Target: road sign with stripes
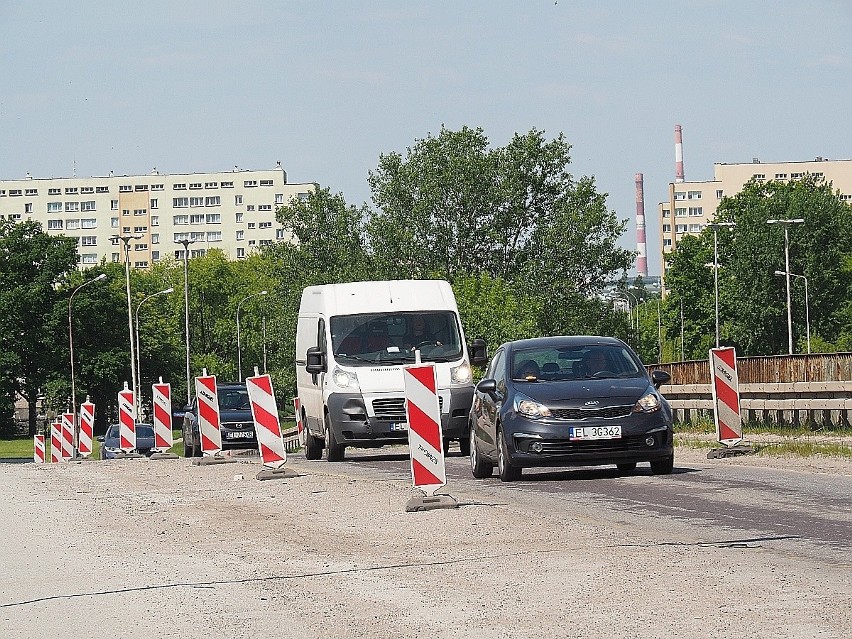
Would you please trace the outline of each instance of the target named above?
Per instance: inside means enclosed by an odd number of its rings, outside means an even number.
[[[159,451],[168,451],[173,445],[173,435],[172,412],[171,393],[170,384],[161,382],[152,385],[153,407],[153,422],[155,441],[154,448]]]
[[[34,452],[33,459],[34,463],[45,463],[45,435],[34,435]]]
[[[81,457],[89,457],[92,453],[92,443],[94,426],[95,404],[88,400],[80,405],[80,425],[78,441],[78,451]]]
[[[198,403],[198,430],[201,443],[201,449],[204,456],[215,456],[222,452],[221,422],[218,399],[218,392],[215,374],[208,376],[200,376],[195,378],[195,386]]]
[[[125,382],[125,388],[118,393],[119,423],[119,447],[123,452],[128,453],[135,451],[136,447],[136,415],[134,397],[134,392],[126,387]]]
[[[69,460],[73,458],[74,454],[74,412],[62,413],[61,420],[61,430],[62,434],[61,451],[62,460]]]
[[[279,468],[285,464],[287,459],[286,452],[281,433],[276,400],[273,391],[270,376],[265,374],[246,378],[247,391],[249,396],[259,450],[263,466],[274,469]]]
[[[404,380],[408,425],[411,466],[414,487],[420,489],[427,495],[433,495],[435,491],[446,484],[445,462],[442,441],[441,417],[434,364],[409,366],[404,369]]]
[[[55,422],[51,424],[51,463],[57,463],[61,461],[62,457],[61,453],[62,449],[62,435],[61,422]]]
[[[723,445],[732,446],[742,441],[742,424],[735,349],[731,347],[710,349],[710,366],[712,378],[712,390],[717,440]]]

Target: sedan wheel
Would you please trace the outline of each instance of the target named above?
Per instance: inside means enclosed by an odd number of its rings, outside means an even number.
[[[521,468],[512,465],[509,456],[507,444],[504,437],[502,429],[498,429],[497,433],[498,447],[498,471],[501,481],[506,482],[511,482],[520,479],[521,475]]]
[[[660,460],[650,462],[651,471],[655,475],[667,475],[672,473],[674,462],[674,454],[670,456]]]
[[[621,463],[617,464],[617,468],[620,473],[625,474],[631,473],[635,470],[637,465],[636,462],[632,462],[628,463]]]
[[[470,434],[470,438],[466,440],[469,444],[470,452],[470,463],[473,476],[478,479],[491,477],[493,472],[493,465],[482,458],[478,448],[475,432],[475,427],[471,423]]]

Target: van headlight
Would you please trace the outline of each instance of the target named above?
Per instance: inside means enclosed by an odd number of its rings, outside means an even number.
[[[451,374],[451,382],[454,384],[466,384],[470,383],[472,378],[471,369],[468,363],[465,361],[457,367],[451,368],[450,372]]]
[[[359,390],[359,385],[356,372],[346,371],[336,366],[332,372],[332,378],[336,386],[343,389]]]
[[[639,399],[633,409],[633,412],[639,412],[650,413],[659,409],[661,405],[660,400],[656,393],[650,392]]]
[[[538,402],[521,394],[517,394],[514,401],[514,409],[517,413],[529,418],[551,417],[550,409]]]

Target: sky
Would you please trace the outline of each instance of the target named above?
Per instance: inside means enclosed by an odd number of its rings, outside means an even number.
[[[635,173],[644,173],[649,274],[660,274],[658,208],[675,173],[674,126],[681,124],[686,180],[712,180],[714,163],[773,162],[852,158],[849,119],[852,91],[852,3],[845,0],[602,1],[598,0],[281,0],[226,2],[219,0],[148,1],[141,3],[0,0],[0,179],[64,177],[116,174],[181,173],[274,168],[280,160],[291,183],[314,182],[344,195],[348,204],[371,203],[367,178],[385,152],[405,153],[417,140],[465,126],[482,128],[493,147],[505,146],[516,132],[543,131],[548,140],[562,133],[571,146],[573,176],[591,176],[617,217],[629,221],[621,246],[635,249]]]

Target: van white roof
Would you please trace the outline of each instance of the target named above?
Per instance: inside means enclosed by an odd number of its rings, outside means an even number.
[[[443,280],[391,280],[389,281],[370,281],[310,286],[303,290],[300,313],[322,313],[327,316],[399,311],[451,310],[457,312],[456,301],[449,283]]]

